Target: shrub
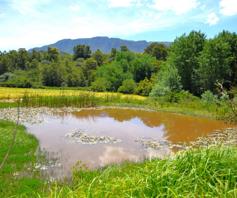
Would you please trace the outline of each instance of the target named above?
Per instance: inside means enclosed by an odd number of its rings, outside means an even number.
[[[96,91],[101,92],[108,91],[106,90],[110,87],[110,83],[104,78],[97,78],[93,83],[92,81],[91,89],[92,91]]]
[[[202,102],[204,102],[204,104],[215,104],[219,101],[218,100],[217,96],[212,93],[212,92],[208,90],[209,91],[205,91],[201,96]]]
[[[152,83],[151,81],[146,78],[145,79],[139,82],[135,90],[135,93],[139,95],[146,96],[148,96],[152,89],[153,84]]]
[[[130,94],[134,93],[136,86],[136,85],[135,81],[131,79],[128,79],[123,81],[121,86],[119,87],[118,92]]]
[[[176,68],[174,66],[168,65],[163,65],[163,67],[158,76],[158,81],[153,88],[150,94],[151,97],[163,96],[167,94],[170,94],[170,92],[177,92],[181,91],[182,87],[181,83],[181,79]]]

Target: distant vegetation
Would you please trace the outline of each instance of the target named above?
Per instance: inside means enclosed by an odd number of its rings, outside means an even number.
[[[52,87],[80,87],[87,90],[100,91],[108,91],[142,95],[147,96],[149,95],[154,97],[167,95],[184,90],[196,96],[200,96],[206,91],[210,91],[219,97],[223,97],[223,90],[229,91],[237,85],[237,34],[224,31],[219,34],[213,39],[207,39],[203,33],[194,31],[187,35],[183,35],[175,40],[169,48],[161,43],[151,43],[144,51],[144,53],[135,53],[131,51],[125,46],[121,46],[120,50],[112,49],[110,53],[106,54],[99,50],[92,52],[89,46],[85,45],[79,45],[75,46],[73,55],[61,53],[55,48],[48,48],[47,52],[34,50],[30,52],[23,49],[9,51],[0,53],[0,85],[11,87],[35,88]]]

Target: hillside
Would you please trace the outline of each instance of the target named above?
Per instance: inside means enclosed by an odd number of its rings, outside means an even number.
[[[64,39],[52,44],[34,48],[38,51],[46,51],[48,47],[53,47],[57,48],[62,52],[64,52],[72,54],[73,52],[73,47],[80,44],[89,45],[92,51],[97,51],[95,50],[99,49],[103,52],[106,53],[110,52],[112,48],[114,48],[119,49],[121,45],[126,45],[131,51],[138,52],[143,52],[145,48],[149,45],[150,42],[144,41],[137,41],[125,40],[117,38],[101,37],[93,37],[93,38],[73,39]],[[168,42],[164,42],[164,44],[169,45],[169,43]]]

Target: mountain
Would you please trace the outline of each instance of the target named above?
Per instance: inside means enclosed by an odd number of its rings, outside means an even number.
[[[109,53],[113,47],[114,48],[119,49],[121,45],[126,45],[129,49],[130,50],[136,52],[141,52],[145,51],[143,50],[151,43],[144,40],[143,41],[139,41],[125,40],[117,38],[101,37],[95,37],[91,38],[73,39],[64,39],[52,44],[34,48],[35,50],[40,51],[46,51],[49,47],[53,47],[57,48],[62,52],[73,54],[73,47],[77,45],[89,45],[92,51],[96,51],[98,49],[105,53]],[[168,45],[170,44],[167,42],[160,42]]]

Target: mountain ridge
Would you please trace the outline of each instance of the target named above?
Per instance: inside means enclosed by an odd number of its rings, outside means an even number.
[[[151,42],[149,42],[145,40],[137,40],[139,41],[128,40],[117,38],[112,38],[105,36],[97,36],[95,37],[89,38],[67,39],[63,39],[56,42],[52,44],[41,46],[43,47],[36,47],[29,50],[31,50],[36,49],[34,50],[41,51],[46,51],[49,47],[53,47],[57,48],[62,52],[72,54],[73,52],[73,47],[77,45],[89,45],[91,49],[93,52],[99,49],[103,52],[105,53],[109,53],[113,47],[114,48],[119,49],[121,45],[125,45],[127,46],[129,50],[140,53],[144,51],[144,50]],[[157,43],[162,43],[166,45],[170,45],[170,42],[159,42]]]

